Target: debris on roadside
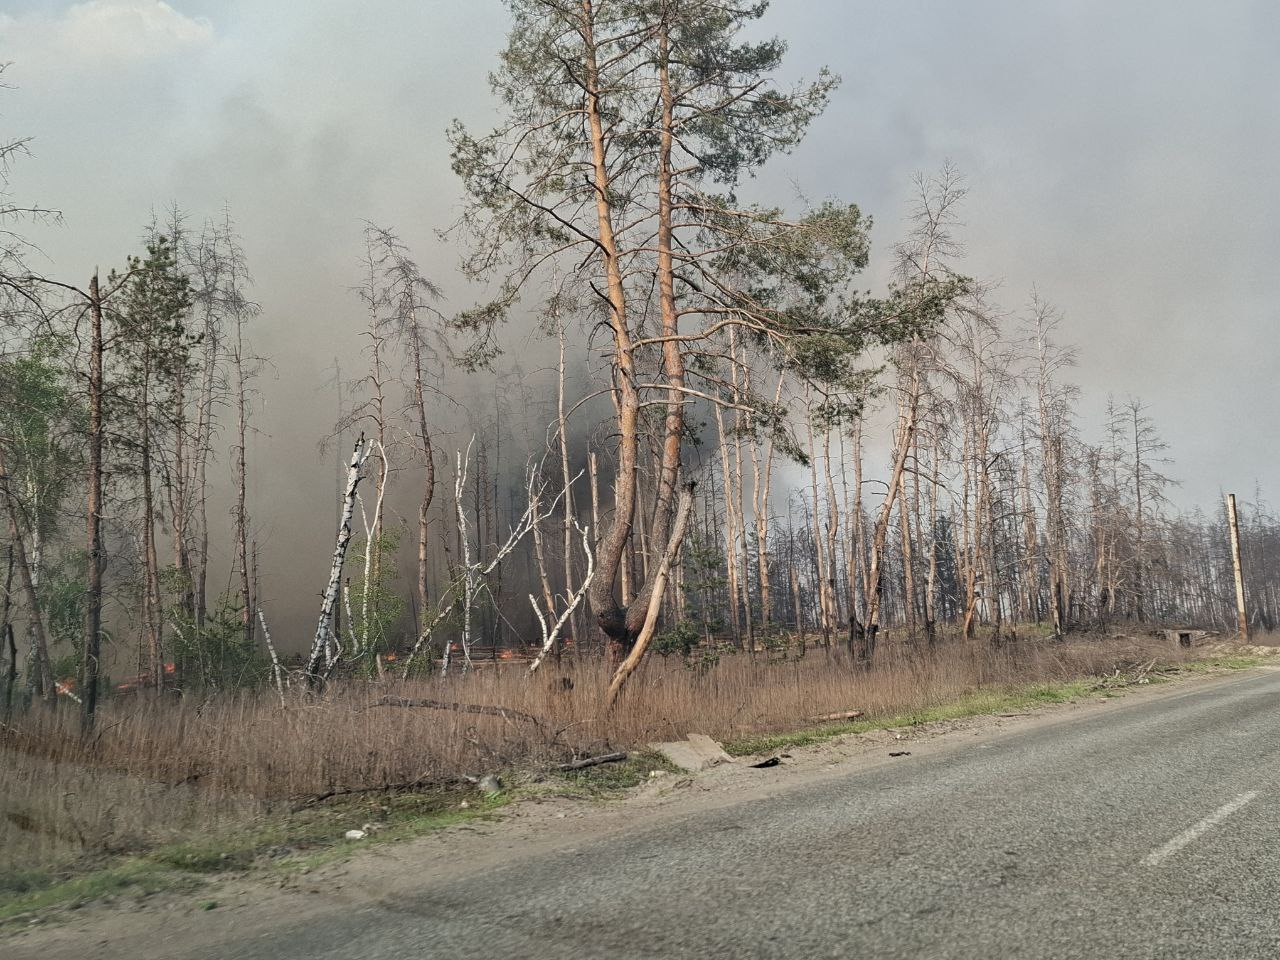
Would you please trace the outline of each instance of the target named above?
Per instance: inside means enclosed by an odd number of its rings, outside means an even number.
[[[763,769],[775,767],[781,765],[782,761],[780,757],[774,756],[761,762],[750,764],[751,767],[757,769]]]
[[[732,763],[733,759],[724,751],[722,746],[707,735],[690,733],[685,741],[679,741],[649,744],[650,748],[666,757],[674,765],[688,772],[700,772],[722,763]]]
[[[624,761],[628,758],[629,754],[624,751],[591,757],[582,758],[558,765],[557,770],[564,772],[570,772],[608,763]]]
[[[1119,665],[1112,673],[1104,675],[1093,684],[1093,690],[1100,690],[1120,688],[1135,685],[1150,684],[1150,677],[1157,664],[1156,658],[1147,662],[1133,665],[1128,673]]]
[[[895,757],[910,756],[912,752],[908,751],[891,751],[889,754],[890,757]]]
[[[827,722],[854,719],[864,716],[864,711],[860,710],[847,710],[849,711],[838,712],[820,715],[807,718],[809,722]]]

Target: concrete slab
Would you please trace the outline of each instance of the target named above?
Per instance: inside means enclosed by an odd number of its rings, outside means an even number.
[[[661,753],[675,765],[688,772],[698,772],[726,762],[730,763],[734,761],[715,740],[704,734],[689,734],[687,740],[650,744],[650,748]]]
[[[1202,645],[1210,636],[1208,631],[1186,628],[1178,629],[1167,629],[1163,631],[1166,640],[1174,645],[1186,648]]]

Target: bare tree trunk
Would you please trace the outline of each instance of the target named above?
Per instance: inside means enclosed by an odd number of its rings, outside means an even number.
[[[789,514],[788,519],[788,569],[793,607],[793,615],[796,633],[802,644],[804,643],[804,627],[798,571],[795,553],[795,535]]]
[[[916,564],[921,563],[925,552],[924,540],[927,534],[922,523],[921,463],[920,452],[920,433],[918,429],[913,439],[912,454],[912,475],[910,507],[913,528],[911,542]],[[924,618],[926,633],[931,636],[932,626],[929,622],[929,600],[925,597],[921,597],[918,589],[913,586],[912,595],[914,605],[914,618],[918,620]]]
[[[1134,581],[1134,597],[1136,618],[1139,623],[1145,622],[1146,617],[1145,600],[1145,561],[1146,547],[1144,505],[1143,456],[1139,418],[1140,412],[1136,404],[1131,408],[1134,427],[1134,480],[1136,511],[1134,555],[1135,566]]]
[[[678,557],[687,526],[693,502],[693,485],[687,485],[681,494],[675,518],[663,557],[655,569],[654,588],[651,592],[644,622],[642,628],[626,658],[615,672],[607,694],[607,703],[611,707],[615,704],[623,685],[640,664],[655,630],[659,611],[668,573]]]
[[[246,379],[243,361],[242,317],[237,309],[235,320],[236,343],[233,359],[236,384],[237,432],[236,455],[236,497],[234,510],[236,563],[240,592],[240,618],[246,649],[252,649],[255,629],[252,592],[249,569],[247,495],[247,412]]]
[[[588,457],[591,496],[593,529],[598,531],[600,519],[600,504],[598,484],[598,463],[596,451],[590,451]]]
[[[1039,584],[1039,540],[1034,509],[1031,498],[1030,467],[1024,443],[1020,490],[1020,509],[1023,519],[1023,546],[1024,552],[1022,602],[1025,618],[1038,624],[1042,619]],[[1059,634],[1055,618],[1055,636]]]
[[[12,591],[15,568],[15,547],[11,542],[6,552],[6,563],[2,602],[0,602],[0,663],[8,650],[8,667],[5,673],[3,695],[0,699],[0,705],[3,709],[2,717],[7,722],[11,711],[17,674],[18,653],[11,620],[13,592]]]
[[[28,614],[36,649],[35,677],[37,693],[47,699],[53,699],[55,695],[54,679],[52,675],[46,634],[38,596],[22,533],[17,502],[10,487],[10,478],[5,465],[2,448],[0,450],[0,495],[4,500],[9,522],[12,559],[16,564],[28,607]]]
[[[193,568],[193,618],[198,630],[203,629],[207,612],[207,584],[209,545],[207,468],[212,452],[212,439],[214,428],[214,393],[220,341],[212,303],[205,306],[205,319],[203,340],[204,362],[197,420],[194,454],[197,458],[194,480],[197,492],[198,536],[194,549]]]
[[[625,643],[632,635],[627,611],[617,603],[614,592],[625,549],[629,543],[635,513],[640,401],[635,379],[632,338],[627,316],[626,294],[610,202],[613,186],[606,153],[605,120],[602,114],[599,69],[595,45],[593,0],[582,0],[582,36],[584,43],[585,96],[584,101],[592,158],[591,172],[597,216],[597,235],[604,271],[609,312],[608,322],[613,335],[618,431],[617,480],[613,520],[597,551],[597,571],[589,595],[592,609],[602,631],[615,642]]]
[[[961,462],[963,478],[963,495],[960,507],[962,520],[962,535],[964,566],[965,604],[961,635],[967,639],[971,637],[977,602],[977,565],[974,539],[975,535],[972,506],[974,486],[972,464],[972,437],[966,425]]]
[[[568,427],[565,404],[566,371],[565,358],[566,338],[564,324],[562,320],[557,327],[559,351],[558,365],[557,413],[563,496],[562,543],[564,586],[566,603],[570,603],[573,579],[573,532],[575,517],[572,485],[574,480],[570,473]],[[581,638],[582,617],[577,613],[578,604],[574,604],[568,624],[572,640],[577,643]],[[554,638],[552,652],[556,662],[560,662],[563,645],[562,637],[557,633]],[[589,586],[590,576],[583,588]],[[594,563],[589,556],[588,563]]]
[[[620,590],[621,604],[625,608],[631,603],[632,595],[632,584],[634,579],[635,557],[637,547],[634,535],[625,545],[620,567]],[[615,481],[614,490],[614,500],[616,505],[618,497],[618,487]],[[643,529],[641,529],[639,538],[641,551],[643,551]]]
[[[583,581],[576,591],[570,585],[566,585],[566,607],[554,625],[548,627],[547,621],[541,616],[536,602],[531,595],[530,599],[543,631],[543,643],[540,651],[530,665],[529,674],[535,673],[552,649],[559,647],[558,638],[562,629],[584,599],[594,574],[594,560],[591,548],[589,530],[577,525],[581,538],[586,564],[586,573]]]
[[[553,620],[557,617],[555,598],[550,582],[546,561],[540,522],[535,522],[532,530],[535,558],[539,579],[543,594],[543,600],[547,613],[547,617]],[[537,496],[535,492],[534,497],[534,510],[535,516],[539,514]]]
[[[839,620],[839,610],[837,590],[838,558],[837,548],[840,514],[835,488],[831,457],[831,429],[828,424],[824,429],[823,438],[823,456],[825,487],[827,499],[827,507],[825,552],[827,560],[826,579],[828,610],[828,616],[833,633]]]
[[[175,414],[174,431],[173,469],[169,481],[171,527],[174,563],[179,577],[179,604],[185,621],[194,624],[196,608],[190,550],[189,522],[192,508],[189,457],[195,457],[195,450],[188,450],[188,432],[186,384],[187,376],[185,365],[179,365],[175,372],[174,397]]]
[[[863,659],[870,660],[874,655],[874,648],[879,627],[882,592],[881,587],[883,557],[892,509],[901,492],[906,461],[916,426],[919,392],[919,372],[917,366],[913,366],[911,385],[903,412],[888,489],[873,531],[867,589],[867,615],[865,627],[866,635]]]
[[[862,443],[863,423],[859,417],[852,435],[854,464],[854,491],[852,513],[849,519],[851,530],[849,537],[850,556],[848,562],[848,570],[850,597],[850,624],[862,629],[867,622],[869,610],[869,593],[866,566],[864,562],[865,545],[862,489],[863,485],[863,464]],[[863,601],[860,609],[858,605],[859,593]]]
[[[740,618],[737,557],[736,550],[737,542],[735,530],[735,502],[732,492],[733,479],[730,468],[729,451],[722,408],[716,403],[713,407],[716,420],[719,455],[723,485],[725,517],[723,534],[729,598],[729,622],[735,641],[740,644],[742,637]]]
[[[736,492],[734,507],[739,546],[740,569],[736,578],[738,591],[741,596],[741,614],[738,622],[745,630],[745,641],[748,648],[754,653],[755,648],[753,615],[750,590],[749,547],[746,520],[743,463],[743,442],[741,429],[735,429],[734,442],[734,469]],[[737,335],[735,328],[730,327],[731,358],[733,362],[732,398],[735,405],[741,405],[745,395],[750,395],[750,368],[744,364],[739,371]],[[742,410],[735,410],[735,427],[741,427],[744,414]],[[736,593],[732,598],[735,606],[739,603]],[[730,495],[726,489],[726,499]]]
[[[817,457],[813,426],[812,408],[809,404],[808,390],[806,390],[806,423],[810,473],[810,486],[813,507],[812,526],[812,541],[814,550],[815,572],[820,617],[819,621],[824,644],[830,646],[833,624],[828,595],[828,576],[825,553],[825,539],[819,528],[819,518],[820,503],[818,490]]]
[[[159,578],[159,565],[155,533],[156,514],[154,500],[152,461],[151,414],[149,400],[150,376],[151,378],[149,347],[144,351],[139,418],[140,432],[140,470],[142,481],[144,572],[144,589],[143,622],[147,640],[148,672],[153,689],[162,691],[165,681],[163,654],[163,622]]]
[[[916,592],[914,576],[914,559],[912,547],[912,534],[910,518],[910,504],[905,479],[900,481],[899,502],[900,535],[903,570],[903,595],[904,615],[909,635],[914,638],[916,630]],[[916,450],[916,438],[914,430],[912,435],[911,452]],[[918,471],[918,457],[913,467]]]
[[[1230,532],[1233,572],[1237,610],[1238,633],[1241,640],[1247,643],[1250,639],[1249,623],[1246,610],[1245,586],[1242,565],[1240,531],[1235,494],[1228,494],[1226,499]]]
[[[769,538],[769,500],[775,443],[771,434],[768,442],[763,469],[761,464],[759,446],[753,429],[750,445],[753,468],[753,509],[756,531],[757,571],[761,601],[761,616],[766,629],[772,623],[773,614],[770,575]],[[773,402],[776,407],[780,401],[785,375],[780,373]]]
[[[88,570],[85,603],[85,628],[84,653],[81,665],[81,731],[87,733],[93,726],[96,714],[100,661],[101,621],[103,589],[103,548],[101,526],[103,483],[103,443],[104,343],[102,303],[96,271],[89,284],[89,301],[91,328],[89,386],[89,413],[86,533]]]
[[[658,137],[657,166],[657,218],[656,222],[657,280],[662,342],[662,371],[667,387],[667,399],[654,508],[647,538],[654,556],[667,547],[672,527],[672,511],[676,498],[681,466],[681,450],[684,437],[685,370],[683,355],[678,341],[679,321],[674,289],[673,214],[673,183],[672,152],[674,140],[674,98],[668,64],[670,52],[667,24],[664,19],[658,26],[658,84],[661,113]],[[656,570],[651,564],[646,567],[644,580],[627,606],[626,631],[629,637],[637,636],[646,619],[650,595],[656,585]]]
[[[930,644],[936,642],[936,625],[938,617],[936,608],[939,565],[938,560],[939,533],[938,526],[938,506],[940,443],[935,424],[932,448],[929,507],[929,563],[925,596],[926,631]]]
[[[334,612],[338,597],[342,572],[348,547],[353,534],[352,527],[358,486],[361,476],[361,471],[369,452],[362,433],[355,445],[349,466],[336,545],[328,583],[323,594],[317,629],[307,663],[306,672],[313,685],[323,678],[333,666],[332,660],[325,664],[325,671],[321,672],[322,662],[326,660],[331,643],[335,641],[334,632]]]

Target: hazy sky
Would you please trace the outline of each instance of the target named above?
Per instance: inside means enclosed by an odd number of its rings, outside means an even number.
[[[996,298],[1010,312],[1022,311],[1033,284],[1066,315],[1063,336],[1079,344],[1086,431],[1096,435],[1107,393],[1142,395],[1171,447],[1180,503],[1209,502],[1221,488],[1278,490],[1280,307],[1271,290],[1280,243],[1280,5],[1271,0],[964,0],[776,0],[762,27],[791,41],[788,69],[799,77],[826,63],[845,79],[830,108],[798,152],[775,163],[759,187],[853,200],[874,216],[873,246],[882,256],[901,234],[911,175],[954,160],[971,188],[964,214],[969,274],[1002,282]],[[14,171],[14,192],[65,211],[66,225],[35,232],[57,276],[80,281],[134,252],[149,211],[174,200],[201,216],[229,201],[244,235],[265,316],[254,339],[276,366],[265,382],[258,454],[281,466],[257,491],[262,516],[308,489],[326,498],[333,473],[316,462],[315,444],[332,402],[314,388],[324,366],[359,349],[360,306],[353,295],[363,218],[397,226],[458,304],[468,293],[454,275],[455,256],[432,232],[455,215],[459,194],[442,131],[454,116],[483,126],[496,119],[486,80],[507,27],[499,0],[306,0],[88,0],[5,0],[0,17],[0,61],[14,61],[4,78],[18,89],[0,92],[0,138],[32,136],[35,157]],[[324,484],[307,483],[313,463]]]

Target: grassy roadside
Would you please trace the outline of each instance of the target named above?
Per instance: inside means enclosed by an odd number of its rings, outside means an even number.
[[[675,771],[665,756],[649,751],[636,751],[626,761],[554,776],[550,781],[526,783],[491,794],[469,791],[375,794],[341,798],[187,842],[163,845],[131,855],[80,862],[71,870],[18,869],[0,874],[0,930],[15,926],[55,907],[77,909],[90,903],[125,896],[135,900],[159,893],[188,893],[195,897],[217,880],[248,873],[266,881],[285,881],[328,863],[339,861],[368,846],[414,839],[457,824],[494,818],[500,809],[517,799],[550,793],[584,799],[607,799],[647,781],[652,770]],[[345,839],[346,830],[370,828],[363,839]],[[198,900],[203,909],[217,909],[217,900]]]
[[[374,794],[340,799],[185,842],[159,846],[134,854],[80,862],[73,871],[13,870],[0,875],[0,930],[54,907],[76,908],[124,894],[136,899],[160,892],[190,892],[194,895],[217,879],[250,873],[263,879],[284,881],[331,861],[343,859],[362,847],[411,839],[463,822],[491,818],[517,794],[443,791],[418,793]],[[347,830],[367,828],[363,839],[345,839]],[[215,900],[200,901],[204,910],[218,907]]]
[[[242,827],[131,854],[85,860],[63,871],[15,870],[0,874],[0,930],[11,929],[56,908],[73,908],[126,896],[134,900],[161,892],[190,894],[203,909],[217,908],[211,886],[218,879],[247,874],[264,880],[285,882],[327,862],[344,859],[364,846],[412,839],[462,822],[493,817],[503,806],[522,797],[551,793],[590,799],[614,797],[648,779],[651,770],[674,770],[661,755],[641,750],[622,763],[598,766],[493,793],[447,791],[349,796],[264,818]],[[1169,682],[1177,677],[1251,668],[1266,662],[1267,657],[1227,655],[1162,667],[1137,675],[1110,674],[1063,682],[979,690],[926,708],[729,741],[725,750],[736,756],[774,752],[877,729],[908,727],[938,721],[1018,711],[1091,697],[1117,697],[1138,684]],[[345,831],[369,826],[367,837],[359,840],[345,840]]]
[[[810,745],[847,735],[865,733],[873,730],[900,728],[981,715],[991,715],[1041,706],[1065,703],[1092,696],[1114,697],[1138,685],[1170,682],[1180,676],[1253,668],[1267,662],[1263,656],[1228,655],[1159,667],[1141,676],[1105,675],[1054,683],[1041,683],[1003,689],[983,689],[926,709],[831,723],[784,733],[731,740],[724,743],[725,751],[734,756],[754,755]]]

